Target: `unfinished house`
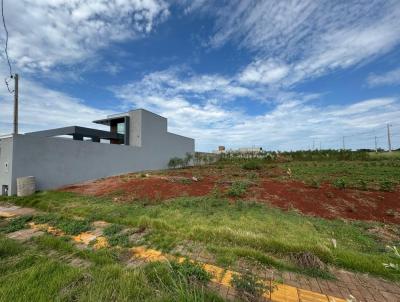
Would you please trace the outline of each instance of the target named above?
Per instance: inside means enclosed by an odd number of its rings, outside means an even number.
[[[165,169],[171,157],[183,157],[188,153],[194,153],[194,139],[167,132],[167,119],[163,117],[143,109],[139,109],[125,113],[109,116],[104,119],[94,121],[94,123],[109,126],[109,131],[73,126],[15,135],[3,136],[0,140],[0,186],[2,195],[16,195],[16,179],[20,177],[31,176],[35,177],[38,190],[52,189],[83,181],[131,172]]]

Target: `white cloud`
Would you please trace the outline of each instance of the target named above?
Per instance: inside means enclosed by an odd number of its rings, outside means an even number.
[[[239,76],[239,81],[246,83],[254,83],[269,84],[273,84],[281,80],[287,76],[289,71],[289,67],[284,64],[269,59],[265,61],[257,60],[246,67],[243,71]]]
[[[96,128],[100,128],[91,122],[94,120],[104,117],[109,114],[115,113],[115,111],[98,109],[87,105],[80,99],[71,97],[64,93],[49,89],[35,82],[23,78],[20,79],[19,108],[19,120],[20,124],[19,128],[21,133],[60,127],[76,125]],[[12,132],[13,110],[13,96],[9,94],[2,84],[0,88],[1,103],[2,109],[0,112],[0,133],[5,134]]]
[[[375,0],[369,1],[346,1],[342,2],[331,1],[296,0],[280,1],[230,1],[227,6],[217,9],[208,9],[209,13],[216,16],[215,32],[208,44],[212,47],[217,47],[232,42],[257,54],[260,59],[256,59],[243,71],[242,81],[255,82],[266,84],[276,83],[283,85],[292,85],[307,79],[314,78],[335,70],[347,68],[370,60],[391,50],[400,43],[400,2]]]
[[[168,5],[162,0],[25,0],[18,1],[5,1],[5,14],[10,35],[9,42],[9,54],[17,68],[25,72],[43,72],[52,70],[57,65],[67,65],[82,62],[92,57],[96,51],[107,46],[112,42],[136,38],[147,34],[152,31],[155,24],[164,20],[169,14]]]
[[[330,112],[330,115],[335,116],[346,116],[364,113],[369,111],[378,110],[382,110],[382,108],[389,109],[391,104],[392,105],[396,102],[396,98],[381,98],[377,99],[372,99],[363,101],[347,106],[346,108],[333,111]]]
[[[140,91],[137,96],[144,95],[148,96],[159,95],[169,96],[173,98],[177,96],[184,96],[189,97],[193,100],[199,99],[203,100],[207,99],[217,99],[222,102],[240,97],[248,97],[257,98],[257,94],[256,90],[247,88],[236,81],[235,79],[216,74],[196,75],[187,70],[177,68],[173,68],[162,71],[155,72],[145,75],[140,81],[131,83],[125,86],[123,91]]]
[[[370,87],[373,87],[387,85],[400,85],[400,68],[395,69],[382,74],[370,74],[367,79],[367,82]]]
[[[117,87],[111,88],[115,95],[124,102],[127,108],[136,107],[146,108],[168,118],[170,130],[196,139],[196,146],[199,150],[210,151],[222,144],[228,147],[238,147],[258,145],[274,149],[295,149],[308,148],[313,136],[322,142],[323,147],[341,148],[342,136],[367,131],[373,135],[376,129],[384,130],[385,122],[394,121],[400,116],[400,101],[395,98],[385,98],[364,100],[347,105],[335,106],[329,106],[315,102],[319,95],[304,95],[291,92],[274,91],[277,101],[269,104],[269,108],[257,113],[250,114],[236,103],[238,99],[236,95],[231,95],[228,102],[222,102],[217,99],[207,96],[209,92],[217,89],[219,95],[229,94],[230,81],[219,76],[212,80],[208,77],[195,75],[187,78],[178,76],[173,72],[169,70],[147,75],[141,80]],[[374,140],[364,140],[369,137],[364,136],[352,139],[350,148],[373,147]],[[193,94],[199,93],[201,97],[194,99]],[[249,97],[246,102],[251,102],[253,98]]]

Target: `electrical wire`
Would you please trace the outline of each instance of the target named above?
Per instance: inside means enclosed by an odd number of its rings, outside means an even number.
[[[6,78],[5,77],[5,82],[7,89],[11,94],[12,92],[13,94],[14,90],[11,90],[9,86],[9,78],[13,78],[12,68],[8,53],[8,35],[9,37],[8,31],[5,20],[4,13],[4,0],[1,0],[1,7],[2,19],[4,28],[6,35],[4,53],[5,51],[6,59],[8,64],[10,76]]]
[[[6,57],[8,64],[9,69],[10,77],[12,77],[12,68],[9,57],[8,52],[8,35],[9,37],[8,31],[5,20],[4,13],[4,0],[1,0],[1,7],[2,19],[4,28],[6,35],[5,46],[4,50],[6,55]]]

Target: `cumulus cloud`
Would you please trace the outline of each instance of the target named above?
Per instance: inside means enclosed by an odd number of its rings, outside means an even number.
[[[215,149],[217,145],[225,144],[229,147],[238,147],[260,145],[268,148],[286,150],[292,149],[310,148],[309,142],[316,138],[324,147],[336,148],[341,147],[343,135],[355,134],[363,130],[373,134],[383,132],[386,121],[395,120],[400,114],[400,104],[398,98],[382,98],[357,101],[347,105],[335,106],[327,106],[318,102],[319,95],[307,95],[293,92],[275,91],[276,100],[268,105],[270,109],[256,113],[248,113],[245,108],[238,106],[238,98],[235,94],[229,96],[230,102],[221,102],[217,98],[207,97],[208,92],[216,90],[218,95],[229,95],[230,81],[220,76],[212,79],[194,74],[190,77],[180,77],[168,70],[146,75],[140,80],[112,88],[115,96],[125,103],[126,108],[137,107],[143,107],[169,118],[169,126],[171,130],[183,135],[187,135],[195,138],[199,150],[209,151]],[[374,140],[364,140],[368,137],[362,136],[351,140],[352,148],[373,147]],[[247,102],[256,101],[248,95]],[[201,95],[196,100],[192,93]],[[248,89],[241,84],[237,84],[239,88]]]

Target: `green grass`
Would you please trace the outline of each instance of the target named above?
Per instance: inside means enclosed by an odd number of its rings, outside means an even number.
[[[57,238],[53,241],[50,236],[46,236],[42,239],[36,238],[36,242],[23,245],[4,238],[0,236],[0,301],[104,301],[224,301],[215,294],[206,289],[201,283],[194,283],[193,278],[201,282],[208,280],[206,275],[193,265],[160,263],[152,263],[141,268],[129,269],[117,262],[103,263],[95,263],[87,268],[80,268],[69,265],[64,261],[45,256],[45,248],[55,248],[59,251],[72,251],[70,247],[64,245],[62,239]],[[2,252],[6,250],[7,256]]]
[[[90,230],[90,221],[87,219],[76,219],[62,215],[53,213],[34,216],[33,220],[35,223],[44,224],[46,223],[63,231],[68,235],[76,235],[83,232]]]
[[[10,202],[63,214],[70,217],[79,216],[88,220],[99,219],[129,227],[146,227],[149,232],[144,239],[150,246],[168,252],[178,245],[190,241],[210,247],[220,262],[229,265],[242,258],[269,266],[284,270],[300,271],[302,270],[286,260],[290,253],[308,251],[313,253],[326,263],[352,270],[369,273],[391,279],[400,280],[399,274],[384,268],[380,263],[393,261],[385,248],[386,243],[381,242],[366,231],[377,224],[361,222],[349,222],[337,220],[328,220],[304,216],[294,212],[286,212],[260,204],[239,201],[233,203],[219,197],[190,198],[186,197],[177,199],[164,203],[147,206],[140,204],[114,204],[106,199],[84,197],[69,193],[53,192],[42,192],[29,197],[18,198],[14,197],[6,199]],[[337,239],[337,248],[333,249],[331,238]],[[306,274],[314,274],[315,272],[302,271]]]
[[[293,178],[308,183],[320,183],[327,182],[336,185],[338,180],[347,187],[356,188],[364,190],[368,189],[385,190],[389,187],[385,184],[389,185],[391,190],[400,183],[400,160],[395,158],[391,160],[349,161],[338,161],[334,162],[314,161],[298,161],[287,163],[277,165],[285,170],[291,169]]]
[[[24,215],[26,216],[22,216],[12,219],[5,227],[1,228],[0,227],[0,231],[7,233],[18,231],[25,228],[27,222],[28,222],[33,219],[31,215]]]

